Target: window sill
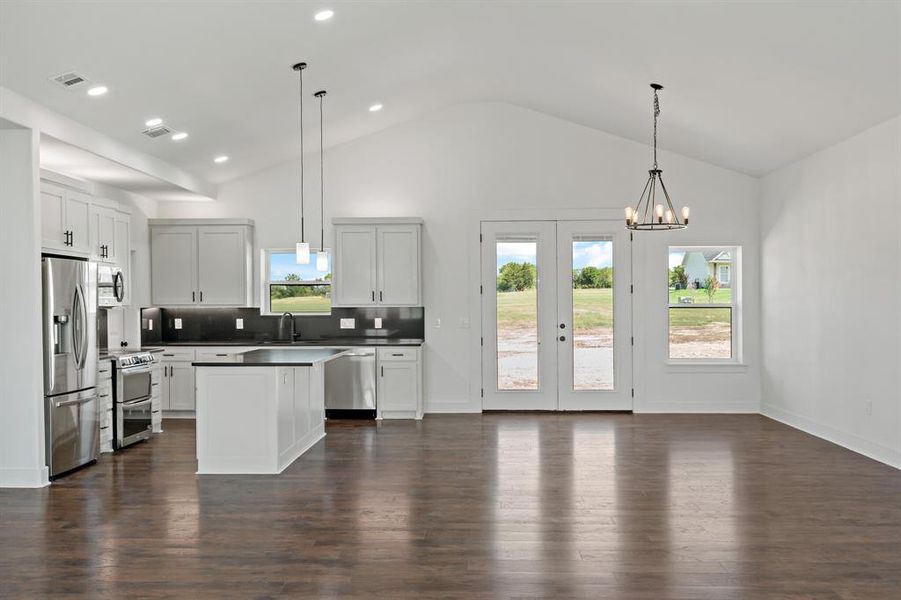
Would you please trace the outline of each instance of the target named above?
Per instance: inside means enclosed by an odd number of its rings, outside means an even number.
[[[749,367],[748,363],[739,362],[711,361],[672,360],[665,361],[666,371],[676,373],[742,373],[747,371]]]

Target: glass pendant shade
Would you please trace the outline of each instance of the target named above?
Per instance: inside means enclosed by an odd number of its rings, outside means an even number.
[[[322,272],[328,271],[328,255],[326,251],[321,251],[317,253],[316,262],[316,267],[317,271]]]
[[[296,242],[296,263],[299,264],[305,265],[310,263],[310,247],[309,243],[303,242]]]

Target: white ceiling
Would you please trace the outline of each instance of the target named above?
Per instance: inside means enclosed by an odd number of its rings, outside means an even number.
[[[670,2],[652,3],[570,2],[220,2],[2,2],[0,13],[0,84],[140,150],[218,183],[298,156],[297,80],[290,64],[306,59],[306,91],[326,87],[326,145],[340,143],[452,104],[470,101],[506,101],[641,142],[650,141],[650,81],[661,81],[667,88],[662,94],[661,147],[753,175],[763,174],[901,113],[901,5],[897,2]],[[63,90],[48,82],[48,77],[71,68],[110,88],[100,99]],[[191,134],[183,143],[147,138],[140,134],[144,121],[154,115]],[[315,102],[308,102],[309,151],[317,140]],[[316,24],[312,15],[325,5],[336,10],[333,20]],[[213,165],[212,157],[224,153],[232,158],[225,165]],[[384,111],[369,114],[368,105],[383,102]]]

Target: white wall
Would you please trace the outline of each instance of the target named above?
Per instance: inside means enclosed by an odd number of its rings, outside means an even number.
[[[0,250],[0,308],[0,331],[4,345],[0,370],[0,487],[36,487],[48,484],[48,470],[45,463],[44,434],[42,338],[41,329],[42,302],[40,254],[40,212],[37,193],[38,179],[38,133],[30,129],[0,129]]]
[[[899,386],[901,321],[901,116],[768,175],[763,181],[761,218],[763,375],[762,413],[901,468],[901,390]]]
[[[427,412],[480,410],[478,222],[483,217],[574,219],[605,216],[621,219],[622,207],[637,200],[651,160],[649,147],[531,111],[502,103],[462,104],[326,151],[326,219],[336,216],[420,216],[424,218],[424,300],[430,325],[440,316],[442,328],[427,327],[425,361]],[[640,306],[636,313],[638,328],[636,366],[648,383],[636,387],[636,409],[648,411],[757,411],[759,405],[757,260],[758,256],[757,179],[663,151],[660,161],[675,202],[692,206],[693,225],[685,232],[643,234],[636,248],[636,293]],[[745,297],[745,367],[703,369],[666,367],[666,300],[667,244],[739,244],[745,248],[745,272],[750,292]],[[256,220],[256,247],[292,246],[298,234],[298,165],[293,162],[221,185],[216,203],[161,203],[159,217],[246,217]],[[318,162],[313,155],[308,159],[307,237],[318,241]],[[470,319],[472,328],[459,327],[461,316]],[[326,246],[330,244],[331,228],[326,226]]]

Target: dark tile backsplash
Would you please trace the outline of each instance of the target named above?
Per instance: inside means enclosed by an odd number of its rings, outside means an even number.
[[[141,331],[141,345],[176,343],[211,343],[258,342],[279,340],[279,316],[261,315],[258,308],[191,308],[142,308]],[[406,308],[366,307],[362,308],[334,308],[330,316],[295,316],[296,330],[302,340],[353,338],[424,339],[424,311],[422,307]],[[341,318],[355,318],[355,329],[343,329],[339,327]],[[374,320],[377,316],[383,320],[381,329],[375,329]],[[175,329],[175,318],[182,319],[182,329]],[[243,329],[236,329],[237,318],[243,319]]]

